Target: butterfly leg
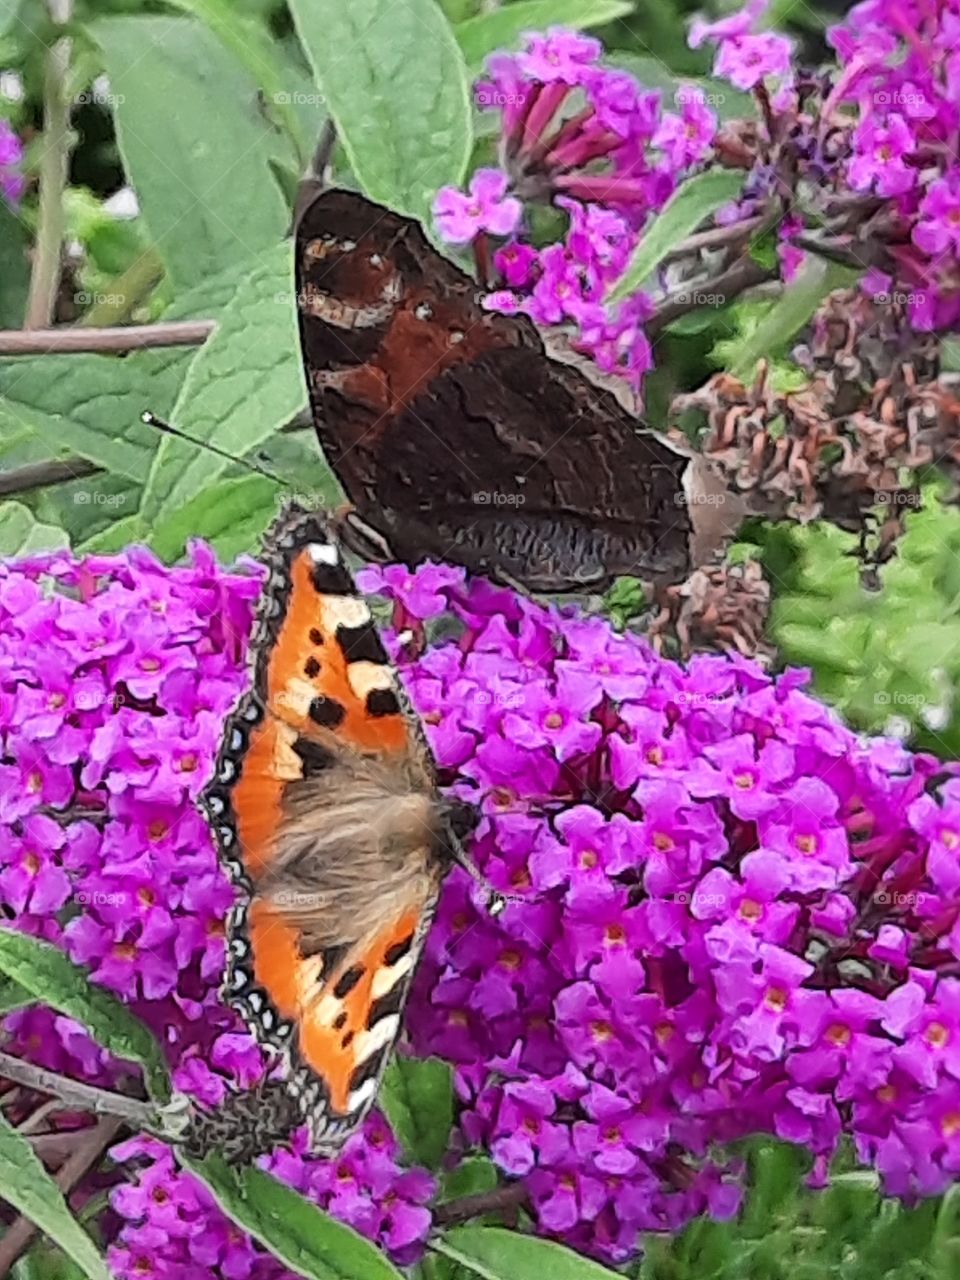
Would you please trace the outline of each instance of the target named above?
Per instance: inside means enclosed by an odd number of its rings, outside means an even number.
[[[389,563],[397,559],[387,540],[363,519],[351,504],[345,502],[333,512],[334,529],[338,537],[353,553],[362,559],[375,563]]]
[[[472,879],[484,889],[486,910],[493,916],[500,915],[509,899],[490,884],[466,850],[465,841],[470,837],[480,821],[480,811],[470,802],[454,797],[445,801],[447,839],[446,846],[449,858],[470,875]]]

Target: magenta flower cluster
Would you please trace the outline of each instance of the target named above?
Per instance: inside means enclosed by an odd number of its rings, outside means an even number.
[[[744,8],[717,21],[693,20],[689,44],[714,48],[713,75],[754,98],[750,119],[719,126],[703,84],[680,84],[671,103],[624,71],[602,64],[600,42],[563,28],[526,36],[520,53],[493,55],[474,91],[479,108],[501,112],[499,167],[478,170],[467,193],[444,187],[433,209],[439,233],[452,244],[472,243],[493,310],[528,314],[541,326],[564,324],[574,332],[575,345],[607,373],[619,374],[638,391],[653,362],[649,333],[660,303],[704,270],[695,255],[680,274],[661,271],[649,286],[612,305],[607,299],[655,217],[679,185],[700,169],[720,164],[744,172],[743,193],[706,223],[718,230],[743,224],[741,250],[761,223],[775,234],[781,280],[789,283],[804,259],[795,237],[846,210],[840,244],[874,265],[862,286],[880,301],[901,291],[912,323],[920,329],[952,329],[960,322],[960,173],[956,144],[960,115],[959,11],[953,0],[865,0],[829,32],[838,66],[816,75],[795,68],[790,38],[761,28],[769,0],[750,0]],[[543,244],[527,209],[537,203],[550,205],[566,218],[563,238]],[[884,248],[879,257],[857,249],[856,231],[867,219]]]
[[[740,1203],[739,1167],[718,1157],[718,1145],[757,1132],[774,1133],[811,1149],[821,1177],[843,1133],[897,1195],[940,1192],[960,1169],[960,979],[960,785],[933,759],[886,740],[859,739],[803,690],[804,672],[772,678],[748,660],[701,656],[684,669],[597,618],[540,606],[446,568],[367,570],[362,585],[393,600],[396,630],[388,633],[444,774],[483,814],[472,851],[492,883],[515,899],[494,919],[462,872],[451,872],[408,1010],[411,1049],[452,1062],[461,1106],[449,1159],[477,1147],[528,1190],[536,1229],[615,1263],[636,1255],[643,1230],[675,1230],[699,1212],[728,1217]],[[1,902],[19,927],[57,943],[132,1006],[167,1047],[177,1086],[208,1105],[261,1077],[261,1055],[215,993],[223,961],[222,922],[232,894],[192,800],[209,773],[223,718],[244,683],[244,650],[260,573],[223,571],[199,545],[186,568],[164,569],[146,552],[80,561],[62,554],[0,570]],[[234,1228],[161,1143],[138,1137],[113,1152],[127,1180],[113,1191],[111,1265],[120,1277],[275,1279],[283,1270]],[[424,1170],[405,1168],[394,1137],[376,1112],[336,1161],[314,1160],[296,1143],[267,1162],[281,1178],[406,1262],[416,1258],[431,1227],[435,1179]],[[12,1049],[74,1077],[115,1085],[121,1069],[76,1024],[40,1008],[4,1018]],[[444,614],[443,638],[431,637],[431,622]]]
[[[892,214],[901,224],[895,271],[887,277],[910,294],[909,306],[912,323],[923,329],[954,328],[960,319],[960,169],[956,146],[960,112],[960,9],[950,0],[868,0],[853,7],[843,25],[833,28],[829,35],[841,66],[828,106],[856,113],[847,178],[852,190],[889,198]]]
[[[25,179],[20,169],[23,158],[23,147],[20,139],[6,120],[0,118],[0,196],[10,205],[15,206],[19,201],[25,188]]]
[[[62,554],[0,568],[0,909],[18,928],[58,945],[130,1006],[166,1047],[175,1086],[207,1107],[217,1106],[229,1088],[247,1088],[263,1078],[264,1062],[250,1035],[218,997],[224,961],[224,920],[234,897],[194,800],[210,773],[225,716],[246,683],[245,651],[261,574],[252,560],[235,574],[220,569],[209,550],[197,544],[188,567],[165,569],[147,550],[79,561]],[[122,1224],[109,1256],[114,1275],[189,1280],[220,1274],[231,1280],[288,1274],[230,1224],[195,1177],[178,1169],[168,1148],[153,1140],[136,1139],[112,1151],[132,1181],[114,1191],[113,1207]],[[404,1260],[418,1251],[429,1227],[433,1179],[424,1171],[400,1167],[396,1143],[381,1117],[374,1117],[336,1165],[299,1154],[278,1153],[272,1161],[278,1175]],[[36,1006],[4,1017],[7,1050],[74,1078],[116,1088],[128,1067],[110,1058],[75,1021]]]
[[[506,313],[522,311],[544,326],[570,322],[577,327],[581,342],[605,372],[622,374],[637,388],[653,360],[642,325],[650,306],[641,292],[613,310],[604,305],[604,296],[626,267],[647,217],[666,203],[680,181],[706,154],[716,126],[715,116],[692,85],[678,91],[676,111],[662,110],[661,93],[647,91],[628,73],[602,66],[599,41],[559,27],[544,33],[527,36],[520,54],[496,54],[487,61],[488,78],[476,84],[475,99],[481,109],[502,112],[501,169],[480,169],[474,174],[468,194],[444,187],[437,196],[434,211],[439,233],[452,244],[464,244],[482,236],[509,237],[493,253],[493,264],[504,287],[488,294],[487,306]],[[523,201],[548,198],[568,216],[566,239],[537,249],[524,237]],[[574,110],[579,94],[584,104]]]
[[[696,1214],[731,1215],[741,1198],[736,1168],[710,1159],[716,1145],[764,1131],[809,1148],[821,1180],[842,1134],[852,1135],[859,1158],[879,1169],[888,1192],[904,1196],[942,1191],[960,1171],[960,824],[960,785],[931,756],[910,754],[893,740],[859,738],[803,690],[808,674],[793,670],[774,680],[749,660],[699,656],[685,669],[654,654],[640,638],[614,635],[603,620],[545,608],[478,584],[466,596],[444,576],[440,588],[465,626],[461,641],[427,649],[406,677],[440,764],[460,777],[457,792],[482,804],[473,854],[495,887],[522,899],[492,921],[459,878],[447,886],[407,1019],[415,1047],[457,1063],[464,1143],[484,1147],[507,1175],[526,1179],[540,1228],[616,1263],[633,1255],[642,1230],[675,1230]],[[430,569],[406,581],[371,570],[364,584],[393,596],[406,627]]]

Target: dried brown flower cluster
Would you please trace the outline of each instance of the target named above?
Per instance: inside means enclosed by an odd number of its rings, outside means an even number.
[[[775,651],[763,640],[770,604],[770,587],[764,576],[759,562],[750,560],[742,563],[697,569],[684,583],[659,588],[655,596],[659,611],[648,632],[649,638],[659,652],[663,650],[669,638],[676,638],[682,658],[701,651],[735,652],[769,662]]]
[[[883,559],[899,532],[903,513],[920,505],[917,471],[934,464],[960,466],[960,398],[948,377],[939,377],[939,346],[935,337],[911,330],[900,303],[853,289],[832,293],[815,317],[809,341],[794,351],[795,362],[809,373],[809,381],[800,391],[777,391],[765,364],[750,387],[729,374],[718,374],[695,392],[674,399],[674,414],[694,407],[707,415],[707,432],[699,446],[733,490],[747,494],[752,512],[773,519],[811,520],[823,517],[847,529],[864,532],[873,516],[880,517],[879,558]]]

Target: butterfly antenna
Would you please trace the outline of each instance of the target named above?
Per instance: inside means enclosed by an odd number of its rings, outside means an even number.
[[[141,415],[141,421],[145,424],[153,427],[165,434],[183,440],[217,455],[281,486],[290,488],[291,482],[257,463],[234,455],[214,444],[194,437],[159,418],[150,411],[144,411]]]

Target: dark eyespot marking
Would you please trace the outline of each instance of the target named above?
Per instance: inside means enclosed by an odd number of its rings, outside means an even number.
[[[324,645],[324,637],[320,630],[316,628],[311,628],[309,632],[309,638],[312,644],[319,646]]]
[[[366,709],[368,714],[374,717],[378,717],[400,713],[400,706],[396,695],[391,689],[376,689],[369,692],[366,701]]]
[[[318,675],[321,669],[321,665],[316,658],[311,656],[307,660],[304,665],[304,672],[308,679],[313,679]]]
[[[413,933],[391,945],[386,952],[384,958],[385,964],[389,967],[391,967],[400,961],[409,951],[413,942]]]
[[[354,1039],[355,1033],[351,1030],[341,1039],[341,1046],[343,1049],[347,1049]]]
[[[334,996],[338,999],[345,999],[363,977],[365,971],[362,966],[352,966],[341,975],[333,989]]]
[[[322,727],[335,730],[341,724],[345,717],[345,709],[338,701],[321,696],[313,698],[309,708],[309,718]]]
[[[338,626],[336,636],[348,662],[367,661],[383,665],[387,663],[387,657],[376,629],[368,623],[355,627]]]
[[[338,1016],[334,1022],[334,1028],[338,1031],[342,1030],[347,1021],[347,1014],[344,1009]]]

